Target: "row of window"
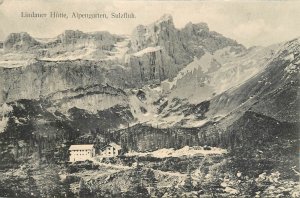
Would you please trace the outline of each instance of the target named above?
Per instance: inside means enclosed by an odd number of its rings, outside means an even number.
[[[116,152],[112,152],[112,154],[118,154]],[[108,154],[111,154],[111,152],[108,152]]]
[[[90,153],[86,154],[74,154],[75,156],[82,155],[88,155]]]
[[[72,150],[75,152],[84,152],[89,151],[91,150]]]

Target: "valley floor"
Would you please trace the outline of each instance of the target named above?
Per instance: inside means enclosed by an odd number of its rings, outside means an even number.
[[[296,169],[293,171],[295,175],[294,179],[277,170],[265,171],[257,167],[267,166],[267,161],[263,162],[258,159],[247,160],[249,164],[254,163],[253,169],[244,166],[241,162],[242,158],[237,159],[225,150],[217,148],[212,148],[208,150],[184,147],[178,150],[170,149],[162,149],[149,153],[143,153],[131,152],[127,155],[114,158],[93,158],[93,161],[77,162],[63,165],[38,163],[33,158],[18,168],[0,172],[0,192],[2,197],[22,197],[24,194],[27,197],[213,197],[299,197],[300,195],[298,178]],[[181,151],[183,155],[178,155],[177,151]],[[254,174],[250,174],[249,171],[254,171]],[[156,155],[158,153],[166,156]]]

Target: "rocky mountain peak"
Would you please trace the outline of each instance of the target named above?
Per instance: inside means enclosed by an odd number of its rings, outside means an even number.
[[[65,30],[60,36],[68,37],[79,38],[83,36],[84,35],[86,34],[81,31],[77,30]]]
[[[188,23],[187,23],[183,29],[190,31],[190,32],[195,31],[202,31],[209,32],[209,29],[208,24],[203,22],[194,24],[195,23],[190,22]]]
[[[168,14],[164,14],[160,19],[155,22],[157,24],[164,23],[173,24],[173,19],[172,15]]]
[[[142,25],[137,26],[134,30],[132,34],[131,45],[133,51],[138,51],[143,49],[147,47],[151,47],[161,45],[161,42],[167,41],[174,38],[178,37],[177,32],[174,25],[172,16],[168,14],[165,14],[159,19],[153,23],[149,25],[146,26]]]
[[[3,44],[4,48],[6,51],[15,50],[26,50],[36,45],[39,45],[39,42],[37,41],[26,32],[22,32],[20,33],[11,33],[6,39]]]
[[[58,39],[61,40],[61,43],[66,44],[68,44],[76,42],[76,40],[81,39],[86,37],[86,34],[81,31],[77,30],[65,30],[62,34],[58,36]]]

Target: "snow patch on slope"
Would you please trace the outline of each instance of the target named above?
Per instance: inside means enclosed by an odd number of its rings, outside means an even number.
[[[130,40],[131,39],[127,38],[122,41],[116,43],[115,46],[114,51],[110,52],[109,56],[106,56],[108,57],[103,60],[123,60],[123,61],[127,58],[125,57],[128,50],[129,49],[128,45],[129,45]]]
[[[145,54],[152,52],[158,51],[162,49],[160,46],[155,46],[157,47],[148,47],[144,49],[133,54],[135,56],[139,57],[144,55]]]
[[[157,108],[153,105],[153,101],[154,102],[160,98],[161,94],[161,89],[157,88],[158,89],[152,89],[148,86],[146,86],[142,89],[145,93],[145,95],[146,99],[143,101],[138,98],[136,94],[138,90],[132,90],[132,92],[129,96],[129,102],[131,110],[132,113],[134,117],[138,119],[138,122],[142,123],[149,122],[153,123],[157,123],[156,118],[157,120]],[[146,113],[142,112],[141,107],[147,110],[147,112]]]
[[[113,96],[109,94],[95,94],[93,95],[87,95],[81,98],[74,98],[64,102],[60,105],[61,104],[56,104],[58,105],[61,112],[67,114],[68,110],[74,107],[85,110],[92,114],[96,114],[99,111],[107,109],[116,105],[126,106],[127,104],[126,98],[123,96]],[[59,101],[56,102],[59,103]]]
[[[35,62],[36,62],[35,57],[34,55],[25,53],[8,53],[4,54],[0,54],[0,67],[9,68],[13,68],[25,66],[29,65]]]
[[[161,86],[152,87],[150,86],[146,86],[141,89],[137,90],[132,90],[127,93],[129,100],[129,106],[133,115],[136,119],[136,123],[132,124],[143,123],[153,126],[151,127],[166,128],[171,127],[175,125],[179,125],[182,127],[199,127],[211,120],[207,119],[201,120],[195,115],[186,115],[180,110],[175,110],[184,106],[188,106],[184,108],[189,108],[187,102],[179,100],[177,101],[172,101],[165,95]],[[146,94],[144,99],[140,99],[137,95],[138,91],[141,91]],[[163,110],[162,107],[165,104],[167,104]]]
[[[196,147],[192,147],[186,146],[182,148],[177,150],[176,150],[173,148],[165,149],[167,148],[157,150],[152,152],[144,152],[146,153],[135,152],[133,151],[126,154],[128,156],[150,156],[158,158],[177,157],[189,156],[189,157],[197,155],[221,155],[226,153],[228,152],[224,149],[219,148],[215,147],[212,147],[211,150],[204,150],[204,148],[200,146]]]
[[[194,57],[194,61],[189,64],[180,71],[179,72],[177,76],[170,82],[167,80],[166,80],[163,82],[162,83],[165,88],[166,86],[167,83],[170,90],[171,89],[177,84],[177,82],[189,73],[193,73],[194,71],[198,69],[202,69],[203,71],[207,71],[207,65],[209,65],[212,60],[210,55],[207,53],[204,55],[199,59],[196,57]]]
[[[3,117],[1,118],[0,119],[0,133],[4,132],[5,128],[7,127],[7,125],[9,118],[7,117]]]
[[[50,57],[41,58],[40,60],[51,61],[55,61],[74,60],[96,60],[100,58],[101,57],[105,57],[105,54],[95,48],[90,47],[86,47],[82,49],[77,49],[73,51],[69,51],[59,55]]]
[[[8,106],[5,102],[0,108],[0,133],[2,133],[5,129],[7,125],[9,118],[8,116],[7,118],[8,113],[12,111],[13,109],[9,104]]]
[[[60,54],[56,56],[42,58],[41,60],[52,61],[74,60],[108,60],[123,61],[128,50],[128,45],[130,41],[129,38],[125,38],[125,39],[116,43],[111,51],[102,49],[98,49],[97,46],[93,45],[88,45],[83,48],[76,49],[71,51],[68,51],[62,54]]]
[[[247,51],[240,51],[237,49],[230,47],[225,48],[217,51],[213,54],[207,52],[199,59],[194,57],[194,61],[181,70],[175,78],[171,82],[165,81],[162,83],[165,90],[172,93],[168,96],[171,98],[178,98],[182,99],[187,98],[189,102],[197,104],[205,100],[208,100],[218,94],[235,87],[243,83],[263,70],[276,55],[281,45],[277,44],[265,48],[257,47],[252,48]]]

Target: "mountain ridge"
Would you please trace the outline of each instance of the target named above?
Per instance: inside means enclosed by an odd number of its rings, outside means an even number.
[[[122,42],[124,60],[88,60],[78,59],[74,60],[54,59],[37,60],[26,67],[6,68],[0,67],[1,84],[2,84],[1,102],[4,106],[9,103],[21,100],[42,100],[47,104],[45,108],[52,114],[58,113],[64,117],[70,117],[74,113],[82,113],[89,117],[97,117],[97,113],[113,109],[117,111],[123,108],[126,114],[131,114],[130,125],[145,123],[161,128],[176,127],[198,127],[225,120],[223,127],[229,126],[247,111],[251,110],[281,121],[296,121],[299,115],[291,109],[297,109],[295,105],[287,111],[275,108],[273,104],[284,105],[280,101],[283,94],[291,94],[290,102],[296,104],[299,99],[295,94],[298,81],[296,77],[299,72],[298,64],[299,54],[299,39],[295,39],[283,44],[275,45],[265,48],[254,48],[248,49],[232,40],[221,36],[217,33],[209,31],[207,24],[203,23],[194,24],[189,23],[180,30],[175,28],[171,15],[166,15],[157,21],[147,26],[140,25],[135,29],[131,39],[117,38],[106,32],[92,33],[88,34],[80,31],[67,31],[59,36],[61,43],[76,46],[79,42],[79,48],[84,44],[87,38],[105,40],[104,35],[109,36],[108,41],[114,43]],[[218,36],[215,44],[208,42]],[[268,94],[276,93],[271,100]],[[115,128],[123,127],[126,122]],[[264,102],[257,102],[264,97]],[[105,51],[111,51],[115,46]],[[4,121],[7,115],[2,115]],[[27,34],[23,38],[30,38]],[[182,55],[177,57],[176,52]],[[285,76],[281,81],[280,76]],[[179,57],[180,61],[176,61]]]

